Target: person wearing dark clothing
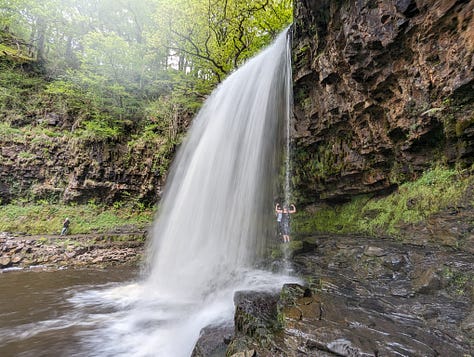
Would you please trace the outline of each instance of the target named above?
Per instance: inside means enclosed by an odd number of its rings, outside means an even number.
[[[296,208],[294,204],[291,205],[289,210],[286,206],[281,209],[279,204],[277,204],[275,208],[275,211],[277,215],[277,221],[279,225],[280,231],[283,237],[283,242],[286,243],[290,241],[290,214],[292,214],[296,212]]]
[[[69,218],[66,218],[64,222],[63,223],[63,227],[60,234],[62,237],[62,235],[66,235],[68,233],[70,222]]]

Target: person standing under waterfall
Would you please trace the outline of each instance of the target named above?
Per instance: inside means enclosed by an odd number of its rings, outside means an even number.
[[[294,204],[290,204],[290,208],[289,210],[287,206],[285,206],[281,209],[279,204],[277,204],[275,208],[275,211],[277,216],[277,220],[280,230],[281,233],[283,237],[283,242],[286,243],[290,242],[290,214],[292,214],[296,212],[296,208]]]

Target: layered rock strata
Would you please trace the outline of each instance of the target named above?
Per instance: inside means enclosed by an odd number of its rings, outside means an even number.
[[[285,285],[280,293],[262,299],[261,293],[241,293],[236,298],[235,334],[227,350],[228,356],[249,353],[258,357],[324,356],[470,356],[474,351],[474,315],[472,309],[474,294],[474,262],[470,253],[445,248],[429,247],[418,247],[376,239],[346,236],[314,236],[306,239],[301,250],[293,257],[295,269],[306,281],[306,286],[291,284]]]
[[[308,203],[320,200],[333,201],[347,200],[353,194],[385,191],[394,188],[398,183],[413,179],[436,162],[469,167],[474,159],[474,1],[439,0],[435,1],[417,0],[349,1],[310,0],[295,2],[294,49],[294,98],[295,102],[294,159],[294,182],[302,202]]]
[[[124,143],[90,142],[69,136],[59,137],[55,136],[49,137],[43,133],[35,136],[33,132],[31,136],[19,134],[1,138],[2,145],[0,149],[0,203],[7,203],[12,200],[23,199],[86,203],[91,200],[109,203],[116,201],[128,201],[130,197],[151,204],[157,202],[160,196],[171,151],[167,153],[162,150],[159,142],[138,144],[132,147]]]

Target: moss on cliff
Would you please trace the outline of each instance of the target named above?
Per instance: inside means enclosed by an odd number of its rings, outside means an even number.
[[[396,192],[384,197],[375,197],[371,195],[362,195],[356,196],[349,202],[341,205],[333,206],[326,205],[315,207],[311,210],[302,211],[296,214],[293,227],[295,234],[305,234],[317,232],[378,234],[400,236],[402,227],[407,224],[412,224],[425,220],[432,215],[448,208],[455,210],[460,206],[473,205],[473,198],[468,199],[474,182],[474,176],[466,170],[460,170],[441,167],[435,167],[422,175],[418,180],[402,184]]]

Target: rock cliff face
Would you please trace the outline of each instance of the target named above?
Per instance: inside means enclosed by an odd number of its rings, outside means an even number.
[[[429,1],[425,0],[370,0],[352,1],[306,0],[295,2],[294,52],[294,97],[295,101],[294,162],[294,182],[302,202],[307,203],[319,200],[340,201],[356,194],[389,190],[401,182],[412,179],[435,162],[472,166],[474,155],[474,1],[450,0]]]
[[[159,142],[153,143],[136,143],[133,147],[126,144],[101,142],[89,142],[66,136],[51,136],[31,133],[26,135],[15,135],[1,138],[0,159],[0,202],[6,203],[13,199],[23,198],[82,202],[87,202],[92,199],[97,201],[110,202],[118,200],[128,200],[132,197],[152,204],[158,200],[164,179],[164,175],[171,152],[163,153]]]

